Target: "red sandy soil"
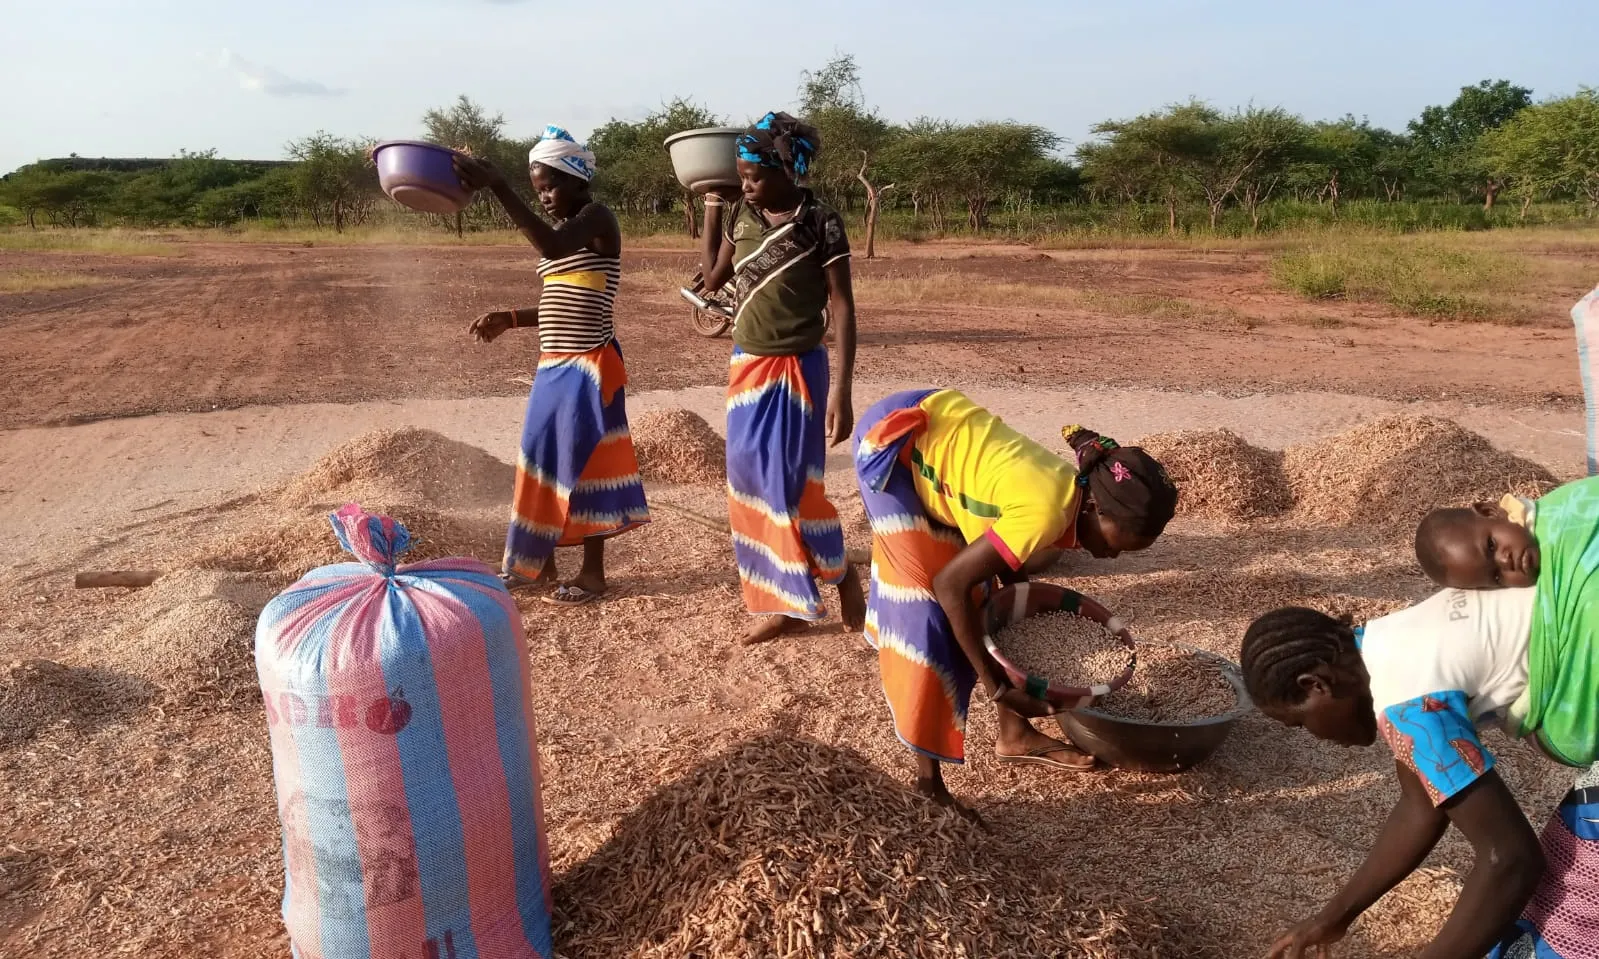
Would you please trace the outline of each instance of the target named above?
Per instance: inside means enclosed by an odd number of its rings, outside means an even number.
[[[1461,397],[1519,404],[1569,404],[1581,396],[1565,314],[1578,291],[1550,290],[1544,321],[1521,327],[1430,322],[1355,303],[1310,304],[1272,287],[1262,254],[1159,251],[1054,253],[897,247],[891,256],[855,265],[861,281],[858,376],[904,378],[912,369],[930,384],[1014,383],[1019,386],[1109,384],[1242,393],[1310,388],[1397,399]],[[113,257],[90,254],[2,254],[0,268],[87,271],[105,279],[91,287],[0,297],[0,429],[157,412],[410,397],[453,398],[522,392],[536,349],[530,333],[512,334],[492,347],[473,344],[464,331],[477,312],[537,302],[533,255],[518,248],[312,247],[285,245],[185,244],[171,257]],[[679,250],[628,254],[617,324],[635,389],[668,388],[722,382],[729,342],[695,336],[672,286],[691,271],[692,256]],[[939,274],[1000,286],[991,304],[963,305],[875,303],[870,283]],[[1192,304],[1191,315],[1109,316],[1087,308],[1028,303],[1033,288],[1064,287],[1107,298],[1165,297]]]

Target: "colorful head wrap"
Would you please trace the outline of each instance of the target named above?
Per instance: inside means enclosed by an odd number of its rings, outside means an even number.
[[[808,176],[814,158],[821,145],[820,135],[815,129],[786,113],[769,112],[737,139],[736,144],[739,159],[762,166],[787,170],[795,178]]]
[[[529,164],[542,164],[564,173],[577,177],[586,182],[592,180],[597,171],[594,154],[576,141],[568,131],[558,126],[552,125],[546,127],[541,137],[529,152]]]
[[[1116,521],[1127,531],[1140,536],[1159,536],[1174,515],[1179,491],[1158,461],[1138,447],[1122,447],[1113,440],[1080,426],[1067,426],[1061,433],[1078,457],[1078,485],[1087,490],[1100,513]]]

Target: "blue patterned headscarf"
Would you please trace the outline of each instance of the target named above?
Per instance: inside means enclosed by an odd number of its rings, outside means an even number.
[[[531,150],[529,156],[529,164],[541,164],[590,182],[597,171],[594,154],[576,141],[568,131],[558,126],[551,125],[546,127],[541,137]]]
[[[812,167],[814,158],[821,145],[821,138],[816,130],[786,113],[770,111],[736,140],[739,159],[762,166],[787,170],[792,177],[799,178],[808,175]]]

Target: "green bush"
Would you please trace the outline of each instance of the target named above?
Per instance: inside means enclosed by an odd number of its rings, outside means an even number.
[[[1272,276],[1282,286],[1309,299],[1327,299],[1343,297],[1348,290],[1348,283],[1351,266],[1346,258],[1325,249],[1306,249],[1281,253],[1272,261]]]
[[[1421,317],[1466,321],[1519,322],[1514,310],[1495,295],[1515,288],[1517,276],[1525,272],[1515,256],[1460,248],[1430,236],[1386,239],[1371,235],[1350,234],[1283,251],[1272,257],[1271,272],[1277,285],[1310,299],[1344,298],[1383,303],[1405,313]]]

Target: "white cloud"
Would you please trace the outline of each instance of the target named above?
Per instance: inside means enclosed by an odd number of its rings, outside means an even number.
[[[217,62],[219,66],[235,74],[244,89],[263,93],[276,97],[326,97],[342,95],[345,91],[327,86],[319,82],[292,78],[271,67],[248,60],[224,48]]]

